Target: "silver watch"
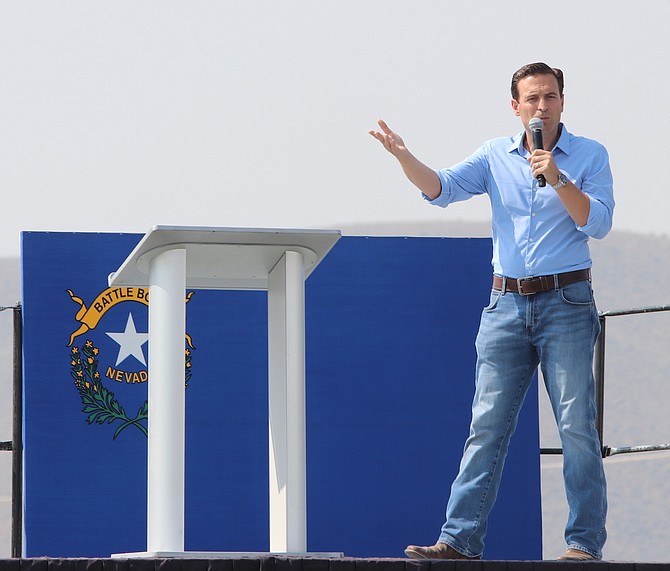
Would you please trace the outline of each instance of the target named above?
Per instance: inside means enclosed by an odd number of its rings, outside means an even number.
[[[565,186],[569,183],[569,180],[563,173],[559,173],[558,183],[551,185],[554,190],[557,190]]]

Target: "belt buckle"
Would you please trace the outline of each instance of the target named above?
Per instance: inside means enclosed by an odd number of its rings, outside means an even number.
[[[519,278],[515,281],[517,281],[517,285],[518,293],[523,296],[526,296],[533,295],[538,292],[533,291],[525,292],[523,290],[523,283],[526,282],[536,279],[535,277],[531,276],[526,276],[528,277]]]

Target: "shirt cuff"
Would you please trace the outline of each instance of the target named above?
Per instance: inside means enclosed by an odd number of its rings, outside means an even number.
[[[587,194],[590,204],[589,214],[586,225],[582,226],[577,225],[577,228],[588,236],[598,239],[605,237],[611,228],[612,222],[612,218],[606,207],[600,202],[591,196]]]

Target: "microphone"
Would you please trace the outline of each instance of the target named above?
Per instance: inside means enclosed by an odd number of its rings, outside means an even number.
[[[535,149],[543,149],[543,121],[537,117],[533,117],[529,123],[529,128],[531,129],[533,141],[533,145]],[[543,174],[539,174],[537,177],[539,187],[546,187],[546,180]]]

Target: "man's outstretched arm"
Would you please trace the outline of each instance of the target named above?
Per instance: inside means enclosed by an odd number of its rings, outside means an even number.
[[[396,133],[392,131],[384,121],[380,119],[378,122],[381,132],[372,130],[368,133],[383,144],[386,150],[392,154],[399,162],[407,178],[429,198],[433,200],[441,194],[441,182],[436,172],[432,169],[417,159],[407,148],[404,143],[402,138]]]

